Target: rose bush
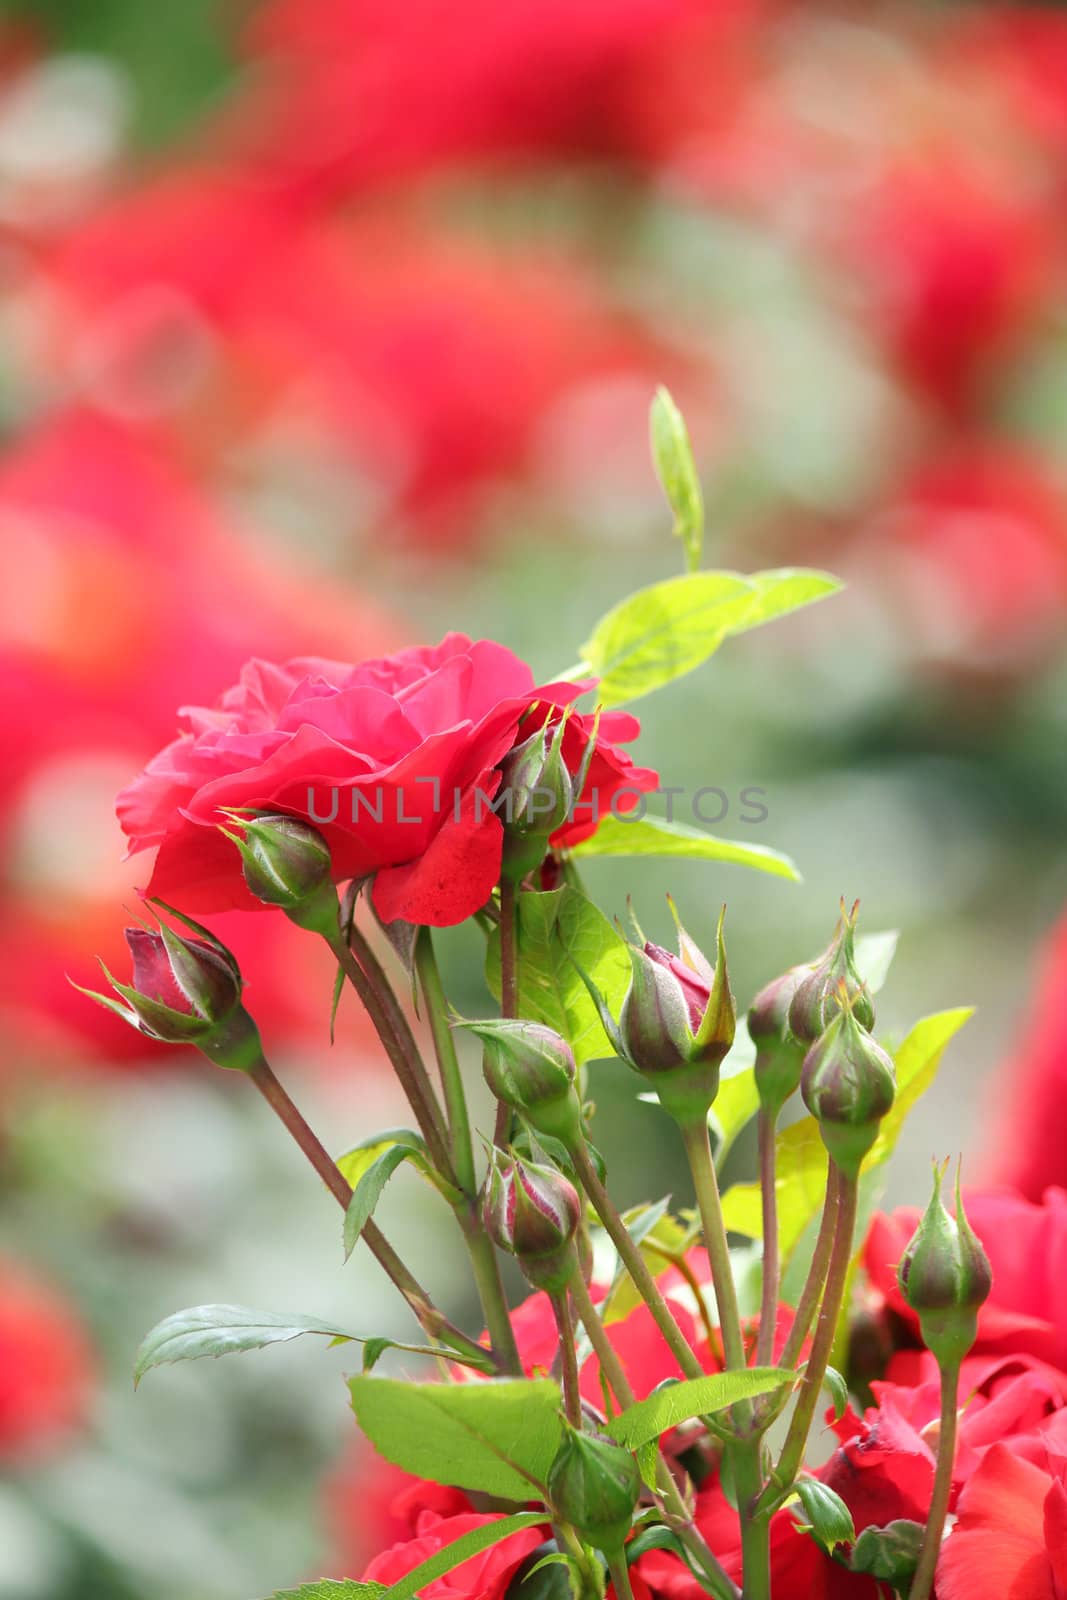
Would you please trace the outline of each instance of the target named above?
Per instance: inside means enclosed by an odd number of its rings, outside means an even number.
[[[186,708],[184,733],[158,754],[118,799],[118,813],[132,852],[159,847],[148,892],[194,913],[260,906],[244,886],[238,854],[218,829],[227,808],[266,809],[311,819],[330,844],[335,881],[374,875],[373,902],[381,919],[450,926],[482,909],[500,875],[503,826],[490,806],[499,785],[498,765],[518,738],[560,718],[592,682],[535,684],[531,668],[501,645],[452,633],[434,648],[414,648],[355,666],[310,658],[279,665],[252,660],[215,709]],[[625,811],[657,783],[656,773],[636,766],[615,742],[635,738],[640,724],[626,713],[601,717],[582,797],[552,843],[571,844],[595,831],[597,812]],[[563,758],[571,774],[578,771],[597,730],[593,716],[573,715],[563,737]]]

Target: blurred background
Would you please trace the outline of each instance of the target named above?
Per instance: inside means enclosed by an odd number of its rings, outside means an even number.
[[[610,913],[632,892],[648,930],[666,937],[665,888],[699,939],[726,898],[738,999],[827,942],[840,894],[862,897],[865,929],[902,931],[880,1017],[889,1035],[942,1005],[980,1005],[890,1168],[890,1198],[918,1197],[931,1153],[966,1150],[972,1177],[996,1168],[990,1077],[1018,1054],[1039,953],[1067,895],[1063,834],[1067,785],[1067,11],[965,4],[776,4],[755,0],[258,0],[93,0],[1,0],[0,17],[0,815],[0,1600],[247,1600],[309,1575],[360,1571],[366,1478],[341,1384],[353,1354],[293,1345],[242,1361],[165,1369],[132,1393],[132,1357],[147,1326],[183,1304],[224,1301],[311,1312],[399,1335],[406,1322],[367,1259],[342,1265],[331,1204],[241,1085],[176,1051],[152,1050],[67,985],[94,982],[96,954],[124,973],[121,932],[144,862],[124,863],[112,796],[173,733],[179,704],[213,702],[248,655],[360,657],[458,629],[500,637],[547,675],[572,663],[594,620],[633,587],[680,569],[646,447],[649,398],[666,381],[688,417],[708,501],[708,562],[720,566],[825,565],[848,580],[845,595],[741,641],[643,707],[642,757],[672,785],[717,785],[730,801],[717,832],[790,852],[804,884],[708,865],[589,863],[588,880]],[[268,916],[217,919],[250,977],[249,1003],[297,1097],[337,1152],[405,1116],[366,1027],[346,999],[335,1047],[327,1042],[331,966]],[[682,1188],[671,1142],[619,1073],[593,1066],[599,1136],[626,1202]],[[382,1221],[448,1310],[469,1313],[455,1240],[404,1170],[383,1199]],[[476,939],[445,940],[446,982],[460,1010],[485,1000]],[[737,796],[747,784],[765,789],[766,821],[745,822]]]

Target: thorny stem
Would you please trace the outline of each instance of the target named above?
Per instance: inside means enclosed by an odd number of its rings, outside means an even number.
[[[353,953],[344,935],[339,931],[334,935],[325,935],[332,951],[371,1019],[411,1106],[435,1167],[450,1182],[456,1178],[449,1155],[446,1134],[434,1091],[414,1038],[377,960],[360,935],[360,948],[371,956],[371,969],[367,971]]]
[[[776,1186],[776,1112],[762,1107],[758,1117],[758,1136],[763,1232],[763,1252],[760,1317],[755,1359],[757,1366],[768,1366],[772,1363],[779,1294],[780,1275]]]
[[[567,1420],[573,1428],[580,1429],[582,1422],[582,1409],[574,1325],[568,1296],[566,1290],[550,1295],[558,1332],[562,1372],[562,1386]]]
[[[446,1001],[429,928],[420,928],[415,947],[415,966],[428,1014],[448,1115],[451,1159],[463,1197],[454,1208],[463,1232],[494,1352],[506,1371],[521,1374],[521,1363],[504,1292],[497,1253],[481,1222],[468,1106],[452,1030],[449,1026]]]
[[[730,1258],[717,1180],[710,1145],[707,1118],[703,1116],[680,1128],[696,1194],[717,1303],[726,1369],[744,1368],[746,1361],[737,1295]]]
[[[666,1462],[660,1454],[657,1461],[657,1489],[671,1525],[685,1544],[697,1566],[703,1571],[713,1592],[723,1600],[739,1600],[739,1591],[716,1559],[695,1524]],[[636,1403],[635,1396],[577,1264],[571,1278],[571,1293],[574,1305],[600,1366],[601,1373],[612,1390],[619,1406],[625,1409]]]
[[[633,1281],[680,1368],[687,1378],[702,1378],[705,1373],[695,1353],[691,1348],[661,1292],[639,1248],[632,1239],[621,1217],[600,1180],[583,1140],[576,1140],[568,1150],[581,1183]]]
[[[800,1466],[832,1349],[850,1268],[858,1198],[858,1180],[843,1173],[831,1159],[829,1172],[836,1183],[838,1198],[836,1223],[829,1260],[825,1286],[810,1357],[805,1369],[783,1450],[764,1498],[775,1495],[793,1482]]]
[[[453,1325],[435,1306],[427,1293],[403,1263],[372,1219],[364,1225],[362,1236],[371,1252],[405,1300],[428,1337],[450,1345],[457,1352],[485,1366],[487,1351]],[[247,1074],[343,1209],[347,1211],[353,1195],[351,1187],[276,1076],[265,1058],[261,1056]]]
[[[820,1226],[807,1278],[797,1305],[794,1320],[778,1363],[781,1368],[795,1367],[819,1305],[825,1283],[836,1228],[839,1198],[836,1170],[832,1164],[828,1168],[826,1193]]]
[[[927,1600],[933,1584],[951,1492],[956,1446],[958,1415],[959,1362],[941,1366],[940,1428],[935,1476],[930,1507],[917,1565],[908,1600]]]

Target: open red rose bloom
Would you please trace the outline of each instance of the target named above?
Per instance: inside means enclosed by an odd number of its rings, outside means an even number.
[[[381,920],[452,926],[481,909],[499,879],[504,828],[492,807],[500,783],[499,764],[518,739],[559,718],[595,680],[536,685],[530,668],[502,645],[453,633],[434,648],[414,648],[356,665],[307,658],[280,665],[252,660],[215,709],[185,708],[185,729],[118,798],[119,817],[134,851],[159,847],[148,893],[195,913],[260,907],[244,885],[237,853],[217,828],[229,809],[268,810],[310,819],[330,843],[335,881],[374,876],[373,901]],[[635,717],[618,711],[600,717],[572,715],[564,733],[563,756],[570,773],[579,771],[595,736],[583,792],[551,843],[563,847],[591,834],[609,808],[623,814],[657,784],[656,773],[636,766],[618,746],[640,731]]]

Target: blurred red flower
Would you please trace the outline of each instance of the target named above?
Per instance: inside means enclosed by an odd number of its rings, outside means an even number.
[[[95,1373],[95,1360],[86,1334],[75,1311],[58,1292],[11,1260],[0,1260],[0,1456],[11,1462],[33,1456],[56,1446],[67,1433],[85,1423]]]

